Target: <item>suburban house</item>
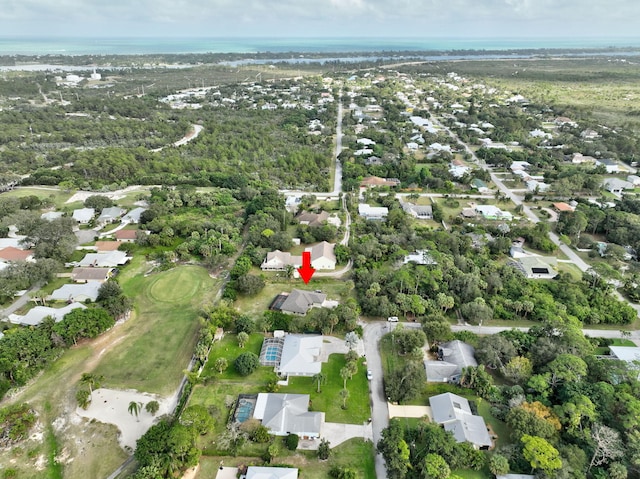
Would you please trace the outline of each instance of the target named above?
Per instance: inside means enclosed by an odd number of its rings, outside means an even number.
[[[635,369],[640,370],[640,347],[614,346],[608,346],[611,354],[611,358],[619,360],[624,361],[628,364],[631,369]]]
[[[284,313],[299,315],[305,315],[309,309],[316,307],[324,307],[331,308],[337,306],[336,301],[328,301],[325,294],[316,292],[294,289],[290,293],[284,292],[278,295],[270,305],[270,309],[280,311]]]
[[[406,213],[412,216],[417,219],[431,220],[433,217],[432,205],[417,205],[407,202],[400,201],[400,205]]]
[[[474,355],[475,351],[472,346],[459,340],[455,340],[439,345],[437,355],[438,361],[425,360],[425,365],[428,382],[458,382],[463,368],[478,365]]]
[[[329,215],[326,211],[322,211],[318,213],[304,211],[297,214],[296,218],[301,225],[307,225],[313,227],[321,226],[327,223]]]
[[[96,281],[80,284],[66,284],[52,292],[48,299],[50,300],[74,302],[84,302],[88,299],[95,302],[98,296],[101,283]]]
[[[20,249],[12,246],[11,246],[0,249],[0,262],[14,262],[33,261],[33,251]]]
[[[620,171],[619,166],[619,165],[615,160],[611,159],[596,159],[595,163],[597,167],[598,166],[603,166],[606,168],[606,172],[611,174],[612,173],[616,173]]]
[[[126,210],[118,207],[110,207],[108,208],[104,208],[101,213],[97,220],[98,223],[103,224],[109,223],[118,219],[125,214]]]
[[[336,265],[336,258],[334,252],[335,244],[324,241],[304,250],[311,253],[311,266],[317,270],[334,270]],[[302,265],[302,256],[295,256],[288,252],[284,252],[277,250],[272,252],[268,252],[266,257],[261,266],[261,271],[285,271],[288,265],[298,268]]]
[[[79,224],[88,224],[92,220],[95,215],[95,208],[80,208],[82,209],[77,209],[73,211],[72,218],[76,220]]]
[[[556,202],[558,203],[553,203],[553,209],[557,212],[571,212],[575,211],[575,207],[572,206],[564,202]]]
[[[123,229],[115,232],[114,235],[116,239],[116,240],[124,242],[135,242],[137,235],[138,230],[133,230]]]
[[[334,253],[335,244],[324,241],[305,250],[311,253],[311,266],[317,270],[334,270],[336,266],[336,257]]]
[[[596,163],[596,159],[592,156],[584,155],[580,153],[574,153],[573,158],[572,156],[571,162],[574,164],[583,164],[585,163],[594,164]]]
[[[394,187],[400,185],[400,180],[393,178],[383,178],[375,176],[364,177],[360,184],[360,189],[367,189],[380,186],[387,186]]]
[[[477,178],[476,178],[472,180],[470,185],[472,189],[476,189],[479,193],[483,194],[488,193],[491,191],[485,182]]]
[[[85,309],[87,308],[80,303],[72,303],[60,309],[42,306],[37,306],[28,311],[25,315],[9,314],[8,319],[11,323],[18,324],[25,326],[38,326],[46,317],[52,317],[56,322],[60,322],[68,312],[78,308]]]
[[[260,357],[260,363],[265,366],[273,366],[276,373],[283,377],[296,376],[306,376],[310,377],[321,372],[321,360],[320,356],[322,351],[323,339],[322,335],[285,334],[277,335],[274,333],[274,338],[265,338],[261,350]]]
[[[112,268],[81,267],[77,267],[72,270],[71,277],[74,282],[81,283],[91,282],[94,281],[102,283],[111,277]]]
[[[279,250],[276,250],[272,252],[268,252],[266,257],[261,266],[261,271],[284,271],[289,264],[295,268],[296,268],[302,265],[302,256],[294,256],[287,252],[283,252]]]
[[[278,467],[269,467],[249,466],[243,479],[298,479],[298,468]]]
[[[471,410],[467,399],[452,393],[444,393],[439,395],[430,397],[429,401],[434,421],[444,427],[446,431],[451,432],[458,443],[465,442],[469,442],[477,449],[488,449],[494,445],[488,431],[486,424],[482,416],[474,415]]]
[[[49,211],[51,212],[42,213],[40,218],[49,221],[53,221],[53,220],[61,218],[63,216],[63,212],[53,211]]]
[[[125,252],[117,250],[112,251],[97,253],[87,253],[84,258],[77,263],[77,266],[82,267],[97,267],[101,268],[108,267],[117,267],[126,264],[130,259]]]
[[[122,217],[121,222],[126,223],[130,223],[139,224],[141,215],[145,210],[146,212],[146,208],[138,207],[136,207],[130,211]]]
[[[553,257],[531,256],[524,256],[519,258],[512,264],[515,266],[529,279],[552,279],[558,274],[554,269],[557,264],[557,258]]]
[[[584,129],[580,134],[581,138],[585,139],[586,140],[590,140],[598,138],[600,136],[598,132],[592,129]]]
[[[418,250],[411,253],[404,257],[403,263],[406,264],[410,263],[414,263],[420,265],[433,265],[438,264],[429,253],[428,250]]]
[[[534,179],[525,180],[525,184],[528,190],[532,192],[543,193],[547,191],[551,186],[547,183]]]
[[[603,181],[603,187],[608,191],[614,194],[618,194],[618,195],[622,194],[625,190],[629,190],[634,189],[633,183],[617,178],[608,178]]]
[[[475,205],[475,211],[483,216],[484,220],[485,219],[499,220],[497,219],[505,220],[511,220],[512,216],[510,212],[503,211],[499,208],[493,205]]]
[[[257,399],[253,414],[253,418],[261,421],[262,425],[268,429],[270,434],[278,436],[285,436],[289,434],[296,434],[304,439],[320,437],[324,418],[324,412],[309,412],[309,394],[289,394],[259,393]]]
[[[116,251],[122,243],[118,241],[96,241],[95,246],[96,251],[99,252],[105,252]]]
[[[382,220],[386,218],[388,214],[388,207],[373,207],[368,204],[362,203],[358,205],[358,215],[368,220]]]

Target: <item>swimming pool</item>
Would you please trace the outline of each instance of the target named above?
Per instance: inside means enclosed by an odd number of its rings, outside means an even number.
[[[247,399],[241,398],[238,403],[236,409],[235,418],[237,422],[242,423],[246,421],[251,418],[254,406],[253,402]]]

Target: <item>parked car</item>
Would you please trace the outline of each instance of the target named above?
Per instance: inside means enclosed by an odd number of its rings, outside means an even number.
[[[371,370],[367,370],[367,378],[368,380],[372,380],[373,376],[373,374]]]
[[[398,322],[399,320],[400,319],[396,316],[390,316],[392,317],[388,317],[388,322]]]

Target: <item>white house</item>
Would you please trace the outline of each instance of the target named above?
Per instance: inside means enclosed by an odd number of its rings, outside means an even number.
[[[324,241],[305,250],[311,252],[311,266],[317,270],[334,270],[336,266],[336,257],[334,253],[335,244]]]
[[[298,479],[298,468],[274,467],[269,467],[249,466],[243,479]]]
[[[108,208],[104,208],[98,218],[98,223],[104,224],[115,220],[121,217],[127,211],[123,209],[118,207],[112,207]]]
[[[595,164],[597,166],[604,166],[608,174],[616,173],[620,171],[619,165],[617,161],[610,159],[602,158],[604,159],[596,159]]]
[[[124,223],[132,223],[136,224],[140,222],[140,218],[142,213],[146,211],[146,208],[138,207],[137,207],[128,212],[127,214],[122,217],[121,221]]]
[[[511,220],[512,216],[510,212],[503,211],[499,208],[493,205],[475,205],[475,211],[480,214],[486,219],[498,219]]]
[[[297,434],[304,439],[311,438],[319,438],[324,422],[324,412],[309,412],[309,395],[303,394],[293,394],[259,393],[257,399],[253,414],[253,418],[261,421],[262,425],[268,429],[270,434],[278,436],[285,436],[289,434]]]
[[[66,284],[59,288],[53,291],[49,298],[51,300],[75,302],[83,302],[88,299],[95,302],[98,296],[99,290],[102,284],[94,281],[82,284]]]
[[[38,326],[46,317],[52,317],[56,323],[63,320],[64,316],[75,309],[87,309],[82,303],[72,303],[60,309],[42,306],[37,306],[28,311],[25,315],[10,314],[8,318],[11,323],[18,324],[25,326]]]
[[[51,212],[42,213],[41,215],[41,219],[44,219],[48,221],[53,221],[53,220],[61,218],[63,216],[63,212],[53,211],[49,211]]]
[[[603,187],[608,191],[612,193],[620,195],[626,190],[634,189],[633,183],[617,178],[608,178],[603,181]]]
[[[126,264],[130,259],[124,251],[116,250],[102,253],[88,253],[81,261],[77,263],[77,266],[84,267],[115,267]]]
[[[381,220],[387,217],[388,213],[388,207],[373,207],[368,204],[362,204],[362,203],[358,205],[358,212],[360,216],[368,220]]]
[[[431,408],[434,422],[443,426],[446,431],[451,432],[458,443],[465,442],[469,442],[477,449],[489,449],[493,444],[483,417],[472,414],[468,400],[460,396],[450,393],[445,393],[428,398]]]
[[[266,258],[261,265],[261,269],[264,271],[284,271],[288,265],[298,268],[302,263],[302,256],[294,256],[287,252],[283,252],[279,250],[276,250],[272,252],[268,252]]]

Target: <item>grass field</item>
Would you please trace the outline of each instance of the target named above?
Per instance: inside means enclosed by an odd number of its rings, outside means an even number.
[[[215,296],[219,284],[210,277],[205,269],[193,266],[181,266],[165,272],[143,277],[142,272],[149,267],[140,259],[123,272],[120,282],[126,295],[135,298],[135,317],[123,325],[126,329],[126,340],[116,345],[105,354],[95,373],[105,377],[105,387],[123,388],[168,395],[175,390],[190,359],[197,337],[199,308],[206,300]]]
[[[19,198],[27,196],[36,196],[41,199],[50,198],[57,209],[61,209],[67,200],[72,196],[72,192],[66,192],[54,187],[20,187],[13,190],[1,193],[3,197],[17,197]]]

